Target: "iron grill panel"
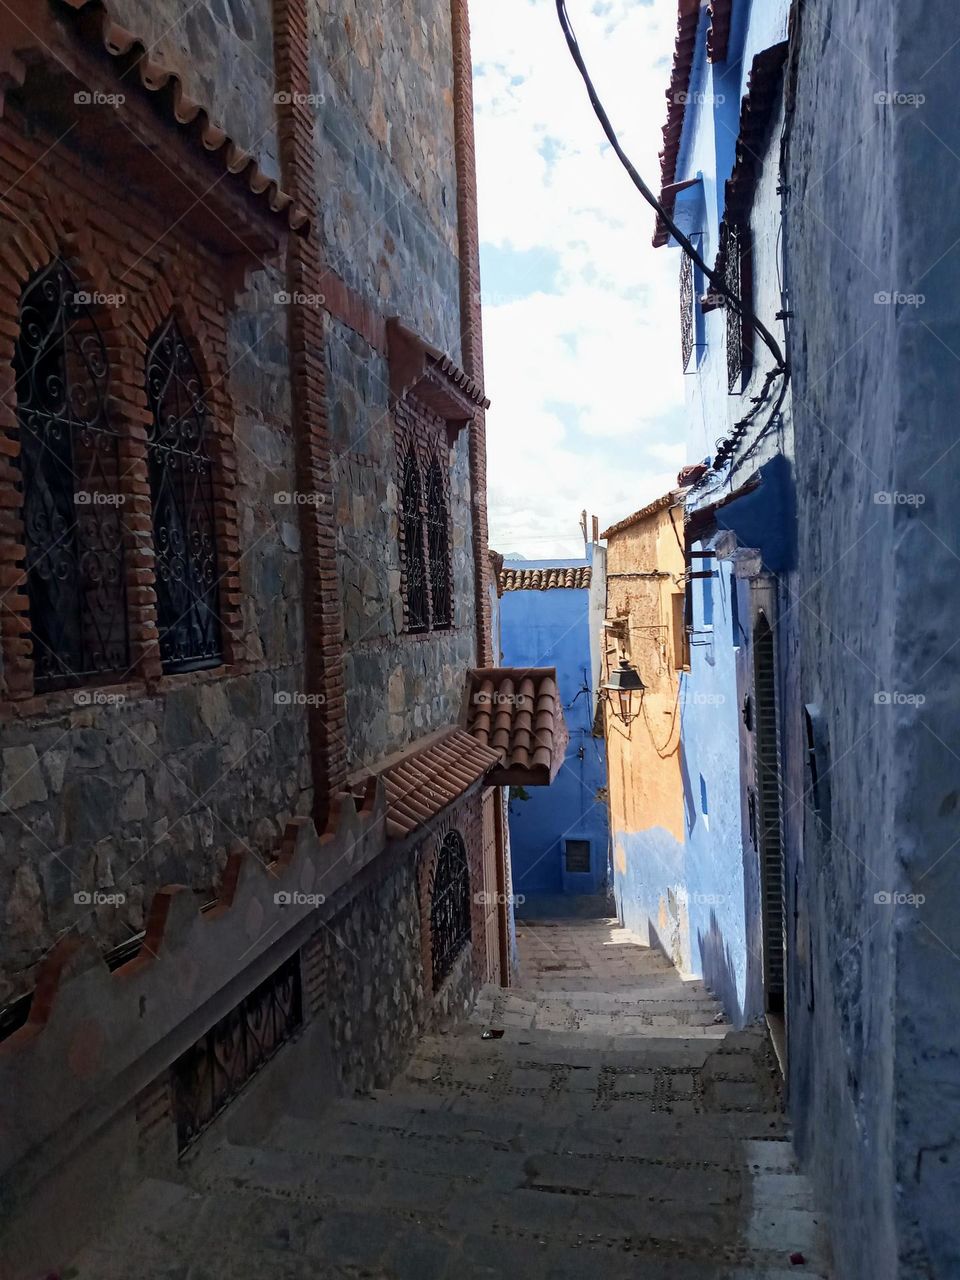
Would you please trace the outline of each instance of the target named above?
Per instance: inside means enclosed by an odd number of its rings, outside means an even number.
[[[456,959],[469,941],[471,935],[470,884],[466,849],[462,838],[458,832],[450,831],[442,842],[432,880],[430,896],[430,927],[433,985],[436,990],[450,972]]]

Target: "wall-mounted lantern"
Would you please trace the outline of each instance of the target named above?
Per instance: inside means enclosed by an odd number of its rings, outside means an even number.
[[[614,715],[623,722],[625,726],[629,726],[639,713],[646,688],[637,669],[625,657],[620,659],[618,668],[610,673],[607,681],[601,687],[601,694],[607,701]]]

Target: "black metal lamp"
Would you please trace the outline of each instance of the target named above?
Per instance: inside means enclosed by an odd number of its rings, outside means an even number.
[[[606,698],[615,716],[628,726],[639,712],[646,687],[637,669],[624,657],[620,659],[618,668],[610,673],[608,680],[601,686],[601,690]],[[616,703],[612,696],[616,694]]]

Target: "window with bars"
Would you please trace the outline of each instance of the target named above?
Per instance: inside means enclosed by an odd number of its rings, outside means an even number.
[[[403,532],[403,559],[407,630],[414,633],[445,629],[452,625],[452,591],[448,509],[444,475],[438,455],[434,454],[428,466],[425,489],[415,447],[411,443],[404,457],[401,491],[401,516]]]
[[[725,284],[728,290],[741,300],[747,313],[753,314],[751,241],[749,228],[735,223],[724,223],[721,232],[721,256]],[[726,347],[729,394],[741,394],[749,380],[752,368],[753,350],[753,328],[740,311],[728,304],[725,309],[726,319]]]
[[[158,629],[161,661],[166,672],[183,671],[219,665],[223,659],[218,586],[219,579],[210,434],[211,426],[201,375],[176,318],[170,315],[155,334],[149,346],[147,362],[147,396],[152,419],[148,441],[148,468],[152,504]]]
[[[451,971],[457,958],[471,938],[471,905],[469,871],[466,847],[462,836],[456,831],[451,831],[443,838],[430,885],[430,929],[433,985],[436,990]]]
[[[66,263],[57,258],[32,276],[21,294],[14,367],[21,450],[19,460],[27,584],[35,686],[40,691],[71,686],[108,675],[123,676],[129,663],[119,438],[112,421],[107,346],[97,324],[89,294],[81,290]]]

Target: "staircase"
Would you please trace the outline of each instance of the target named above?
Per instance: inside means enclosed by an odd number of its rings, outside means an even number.
[[[144,1182],[119,1214],[113,1229],[83,1253],[63,1275],[74,1280],[315,1280],[324,1277],[430,1280],[518,1277],[527,1280],[640,1277],[646,1280],[746,1280],[827,1277],[818,1243],[821,1233],[805,1179],[797,1172],[777,1094],[777,1071],[763,1030],[733,1032],[701,983],[683,981],[659,953],[643,948],[613,920],[524,925],[520,931],[522,982],[516,989],[483,991],[470,1021],[421,1041],[408,1068],[389,1090],[334,1103],[316,1123],[281,1115],[264,1140],[248,1146],[208,1137],[194,1157],[181,1162],[179,1180]]]

